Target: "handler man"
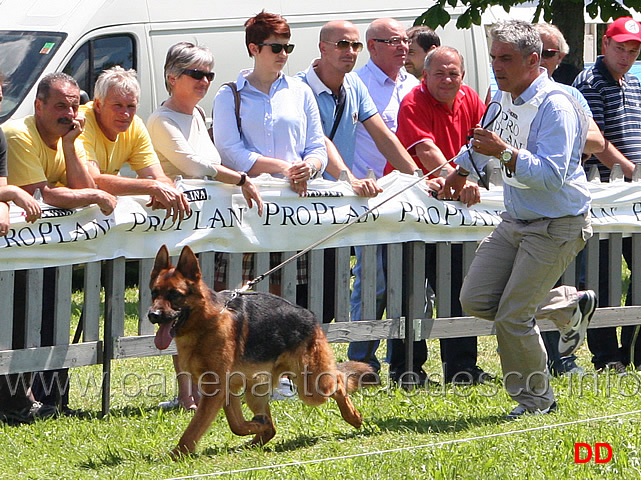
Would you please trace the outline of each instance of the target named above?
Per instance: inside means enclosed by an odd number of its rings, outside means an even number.
[[[555,397],[548,381],[546,354],[534,316],[549,317],[561,331],[559,350],[562,355],[572,354],[584,340],[588,323],[596,307],[596,297],[593,291],[579,292],[573,287],[563,286],[550,290],[592,234],[589,212],[591,199],[581,161],[588,123],[584,110],[576,107],[573,99],[553,83],[540,65],[542,43],[539,34],[529,22],[511,20],[494,25],[490,33],[492,42],[490,55],[499,90],[494,98],[502,110],[490,129],[474,128],[473,155],[462,154],[456,159],[460,169],[448,175],[440,196],[458,195],[465,184],[466,174],[473,169],[473,161],[482,169],[491,155],[501,160],[504,185],[504,199],[506,210],[499,225],[480,245],[462,287],[460,299],[463,308],[468,314],[494,321],[506,390],[518,404],[508,415],[509,420],[528,414],[550,413],[556,409]]]

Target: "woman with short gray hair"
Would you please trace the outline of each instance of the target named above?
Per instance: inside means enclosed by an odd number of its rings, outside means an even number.
[[[214,56],[206,47],[186,42],[181,42],[169,48],[164,68],[165,84],[170,96],[148,119],[147,126],[155,150],[159,158],[164,171],[170,177],[180,176],[193,178],[207,176],[222,182],[239,186],[250,208],[256,203],[258,214],[262,215],[263,204],[259,191],[244,172],[238,172],[222,165],[219,154],[208,133],[205,121],[205,113],[198,103],[206,94],[214,77]],[[187,410],[195,410],[199,399],[198,390],[189,377],[180,371],[178,356],[174,355],[174,366],[178,376],[178,395],[173,400],[159,403],[162,408],[182,407]]]

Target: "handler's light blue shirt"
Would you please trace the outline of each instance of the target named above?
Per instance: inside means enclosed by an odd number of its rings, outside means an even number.
[[[333,139],[334,143],[348,168],[353,171],[354,154],[356,139],[356,129],[359,122],[363,122],[375,115],[378,111],[365,86],[355,72],[345,74],[343,85],[345,92],[345,107]],[[334,124],[337,106],[337,100],[333,93],[321,80],[315,72],[314,65],[319,60],[315,60],[306,71],[300,72],[296,75],[307,83],[314,93],[319,109],[324,132],[328,137],[331,132]],[[336,180],[326,172],[323,177]]]
[[[301,80],[281,74],[272,85],[268,96],[255,88],[245,78],[252,70],[241,70],[236,82],[241,100],[240,110],[242,137],[239,133],[236,120],[233,94],[229,86],[224,86],[217,92],[214,102],[213,117],[214,139],[224,165],[239,171],[249,171],[259,157],[264,156],[276,158],[292,163],[312,157],[321,160],[323,171],[328,163],[324,136],[317,104],[311,89]]]
[[[544,71],[512,104],[521,105],[533,99],[536,94],[545,90],[553,93],[546,96],[541,103],[531,125],[526,147],[519,149],[516,164],[516,171],[512,173],[515,179],[530,188],[519,188],[504,184],[504,201],[507,212],[516,219],[529,220],[545,217],[550,218],[581,215],[589,210],[591,198],[580,159],[583,150],[587,123],[580,120],[584,112],[577,110],[575,104],[565,91],[559,89]],[[456,163],[466,170],[473,171],[473,166],[466,152],[457,157]],[[489,157],[473,153],[473,157],[479,169],[485,168]],[[507,95],[510,103],[511,99],[510,93],[498,91],[492,101],[500,101],[503,95]]]

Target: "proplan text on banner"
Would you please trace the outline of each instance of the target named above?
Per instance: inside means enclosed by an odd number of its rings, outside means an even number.
[[[72,210],[43,207],[43,217],[34,224],[25,223],[22,210],[11,205],[11,227],[7,236],[0,238],[0,271],[72,264],[122,257],[131,258],[153,258],[160,244],[167,244],[172,255],[187,244],[196,252],[208,251],[231,252],[293,251],[303,249],[337,230],[390,197],[394,197],[324,243],[321,247],[331,247],[416,241],[470,241],[483,239],[499,222],[503,206],[502,190],[499,186],[483,193],[481,203],[469,208],[456,201],[440,201],[432,196],[423,182],[407,189],[417,178],[395,172],[379,180],[383,193],[374,198],[355,197],[348,183],[317,180],[310,182],[310,195],[301,198],[288,188],[287,182],[264,175],[255,179],[265,202],[263,217],[259,217],[255,209],[250,209],[236,187],[208,180],[182,180],[178,185],[189,198],[192,212],[190,216],[181,220],[166,219],[164,210],[152,210],[145,205],[149,199],[144,196],[119,197],[118,206],[110,216],[104,216],[96,206]],[[641,191],[634,183],[591,185],[594,198],[592,210],[596,232],[618,231],[641,232]]]

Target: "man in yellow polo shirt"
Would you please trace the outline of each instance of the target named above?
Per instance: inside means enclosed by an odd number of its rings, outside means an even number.
[[[164,173],[154,150],[147,130],[141,118],[136,115],[140,94],[140,88],[135,71],[116,66],[103,72],[98,78],[95,86],[94,101],[80,107],[86,118],[84,132],[80,137],[87,155],[87,164],[94,181],[99,188],[115,195],[151,195],[150,205],[155,208],[164,208],[174,219],[182,218],[191,212],[185,195],[176,189],[173,183]],[[138,178],[125,177],[117,174],[126,162],[137,173]]]
[[[105,215],[111,214],[118,202],[113,195],[97,189],[85,166],[85,156],[81,143],[75,141],[84,128],[84,118],[78,114],[80,99],[80,90],[74,78],[62,73],[53,73],[44,77],[38,85],[35,103],[35,114],[5,123],[2,128],[7,140],[8,182],[21,188],[32,195],[39,189],[46,204],[56,207],[74,208],[97,204]],[[69,386],[66,369],[41,372],[34,376],[31,388],[31,374],[25,373],[26,382],[17,382],[23,374],[0,377],[0,420],[13,423],[30,422],[37,418],[49,417],[61,413],[74,413],[68,407]],[[40,340],[41,346],[52,345],[54,340],[54,316],[56,273],[55,268],[44,268],[42,290],[42,314]],[[25,348],[25,329],[27,284],[25,271],[16,271],[14,280],[13,349]]]
[[[75,80],[66,74],[56,73],[44,77],[38,87],[35,103],[35,114],[30,116],[8,122],[2,126],[8,143],[8,183],[22,188],[31,194],[40,189],[45,203],[52,206],[64,208],[75,208],[95,204],[108,216],[116,206],[116,198],[104,191],[98,190],[85,165],[85,155],[80,142],[74,142],[84,128],[84,119],[78,112],[80,99],[79,88]]]

